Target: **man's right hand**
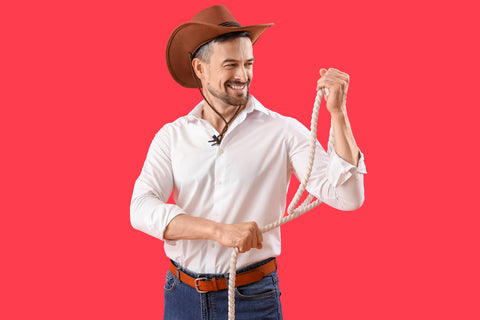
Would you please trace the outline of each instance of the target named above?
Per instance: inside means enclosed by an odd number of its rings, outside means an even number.
[[[241,253],[246,252],[253,248],[262,249],[263,235],[256,222],[252,222],[248,222],[235,224],[227,224],[219,223],[216,225],[215,240],[224,246],[229,247],[237,247]]]
[[[253,248],[262,249],[263,236],[261,231],[255,222],[249,222],[234,224],[229,224],[219,223],[211,220],[198,217],[193,217],[186,214],[180,214],[173,219],[168,225],[164,233],[164,238],[167,240],[192,239],[207,239],[216,241],[222,245],[228,247],[236,247],[243,253]]]

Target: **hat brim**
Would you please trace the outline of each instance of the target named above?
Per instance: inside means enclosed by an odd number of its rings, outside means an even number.
[[[199,47],[209,41],[223,34],[233,32],[246,31],[250,32],[252,44],[256,42],[262,33],[274,23],[262,24],[239,27],[226,27],[222,26],[196,22],[187,22],[177,27],[172,33],[167,44],[166,51],[166,61],[169,72],[175,81],[181,85],[188,88],[195,88],[196,86],[193,76],[190,64],[191,64],[190,55]]]

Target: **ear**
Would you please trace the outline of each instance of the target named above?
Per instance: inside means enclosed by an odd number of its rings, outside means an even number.
[[[205,77],[205,64],[202,60],[198,58],[194,58],[192,62],[193,69],[197,77],[201,80],[203,80]]]

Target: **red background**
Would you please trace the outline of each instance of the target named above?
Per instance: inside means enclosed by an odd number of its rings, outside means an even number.
[[[478,113],[479,35],[478,10],[473,1],[438,2],[434,1],[293,1],[246,1],[223,1],[242,24],[275,22],[254,47],[256,60],[252,92],[265,106],[309,124],[319,68],[334,67],[351,74],[348,109],[357,142],[365,155],[367,167],[365,205],[356,212],[341,213],[324,206],[283,227],[283,252],[279,259],[283,307],[285,319],[480,319],[478,184]],[[161,241],[133,229],[129,221],[129,205],[134,182],[140,172],[150,142],[162,125],[187,113],[200,99],[197,91],[180,87],[171,79],[166,68],[164,53],[167,39],[174,28],[214,1],[12,1],[1,4],[0,134],[1,144],[1,240],[0,319],[160,319],[163,311],[163,286],[167,262]],[[326,143],[329,122],[326,110],[321,111],[319,141]]]

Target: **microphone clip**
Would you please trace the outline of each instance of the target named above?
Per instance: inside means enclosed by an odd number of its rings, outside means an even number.
[[[219,145],[220,145],[221,141],[221,138],[219,134],[219,136],[213,135],[211,140],[207,141],[210,143],[212,143],[212,146]]]

